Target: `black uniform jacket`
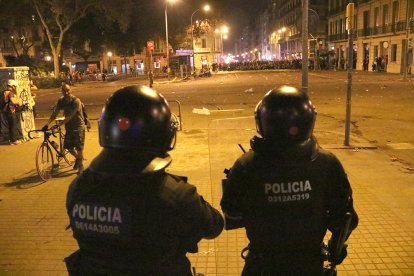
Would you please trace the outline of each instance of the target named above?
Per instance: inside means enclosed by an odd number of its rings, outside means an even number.
[[[196,191],[196,187],[188,183],[185,178],[165,173],[164,168],[148,170],[149,163],[153,156],[133,156],[133,153],[124,153],[122,157],[105,150],[93,161],[90,167],[71,184],[67,197],[67,209],[73,234],[80,247],[81,274],[100,273],[112,275],[191,275],[190,263],[184,254],[198,251],[197,244],[202,238],[214,238],[221,233],[223,226],[223,219],[220,213],[202,198]]]
[[[358,218],[353,208],[352,191],[346,175],[340,161],[332,154],[320,148],[314,138],[299,146],[290,148],[274,148],[263,140],[256,137],[252,144],[252,150],[242,155],[235,163],[231,169],[224,191],[221,203],[225,216],[226,229],[245,227],[250,244],[250,251],[265,257],[280,259],[288,258],[293,259],[311,255],[319,256],[321,251],[321,245],[327,229],[337,233],[339,223],[347,211],[353,213],[352,230],[357,226]]]

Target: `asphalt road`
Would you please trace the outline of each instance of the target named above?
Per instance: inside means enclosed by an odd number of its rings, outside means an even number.
[[[360,146],[368,145],[377,147],[387,152],[392,161],[399,162],[409,170],[414,168],[414,115],[412,106],[414,101],[414,78],[404,82],[401,75],[366,72],[354,72],[353,77],[351,115],[351,134],[360,138],[358,142]],[[177,104],[171,100],[179,101],[181,105],[183,128],[187,130],[208,128],[212,119],[253,115],[255,106],[267,91],[284,84],[300,87],[301,83],[301,71],[247,71],[237,72],[221,73],[208,78],[171,83],[154,84],[154,88],[163,94],[171,102],[171,106],[174,112],[178,113]],[[309,94],[318,111],[318,115],[315,130],[316,136],[320,139],[324,139],[324,134],[328,129],[330,134],[329,142],[340,146],[344,144],[347,80],[347,75],[345,71],[330,72],[319,72],[309,71]],[[73,93],[81,98],[87,108],[90,117],[96,121],[107,97],[118,89],[126,85],[147,84],[146,80],[129,79],[112,82],[91,82],[76,85],[73,89]],[[49,116],[51,107],[60,95],[60,91],[56,89],[38,91],[36,101],[40,118]],[[193,112],[204,108],[211,111],[210,115],[201,115]]]

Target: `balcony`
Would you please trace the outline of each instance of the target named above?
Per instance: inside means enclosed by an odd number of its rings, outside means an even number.
[[[348,34],[346,33],[339,33],[341,34],[329,35],[328,37],[328,41],[331,42],[345,40],[347,40],[348,36]]]
[[[359,29],[357,30],[358,36],[363,36],[363,37],[379,35],[390,34],[394,34],[398,32],[404,32],[406,29],[406,22],[404,21],[400,21],[394,24],[390,24],[382,26],[378,26],[376,27]]]

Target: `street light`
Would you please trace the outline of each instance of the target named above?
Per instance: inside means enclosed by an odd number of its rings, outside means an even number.
[[[108,60],[108,73],[112,73],[112,67],[111,60],[112,52],[110,51],[107,52]]]
[[[314,56],[314,71],[316,71],[318,66],[318,58],[317,54],[318,48],[318,37],[316,36],[316,37],[311,34],[308,34],[312,37],[311,41],[312,39],[315,43]],[[314,10],[310,8],[308,8],[308,11],[313,13],[316,17],[319,24],[320,18],[317,12]],[[318,24],[313,24],[316,25],[315,30],[316,34],[317,36],[318,31]]]
[[[197,12],[201,10],[201,8],[200,8],[196,10],[192,13],[190,20],[191,18],[191,31],[192,45],[193,55],[193,59],[192,70],[194,67],[195,63],[195,59],[194,36],[193,31],[194,33],[193,21],[193,17]],[[210,11],[210,6],[207,4],[203,6],[202,9],[206,12]]]
[[[404,65],[404,69],[403,74],[404,80],[407,80],[407,75],[409,70],[409,66],[410,66],[408,62],[409,56],[410,44],[409,46],[410,38],[410,31],[411,33],[410,24],[413,20],[414,22],[414,18],[410,18],[409,13],[409,11],[414,8],[412,6],[410,10],[410,6],[409,0],[408,2],[407,0],[406,7],[406,40],[404,60],[403,65]]]
[[[169,49],[168,32],[168,19],[167,12],[168,2],[174,3],[178,0],[166,0],[165,5],[165,18],[166,36],[166,42],[167,50],[166,48],[167,69],[168,77],[169,75],[169,69],[170,71],[169,64]]]
[[[283,27],[277,31],[280,37],[283,34],[289,29],[289,37],[291,34],[291,28],[289,27]],[[286,43],[286,49],[287,55],[289,58],[289,43],[288,39],[285,39]]]
[[[406,45],[405,49],[404,68],[404,73],[403,71],[404,80],[407,80],[407,75],[411,65],[409,63],[410,42],[410,35],[411,31],[410,26],[411,22],[414,22],[414,18],[408,18],[406,22]],[[407,12],[408,14],[408,10],[407,8]],[[408,4],[407,5],[408,7]]]
[[[221,55],[221,59],[223,58],[224,50],[224,46],[223,39],[227,39],[228,37],[229,28],[225,25],[224,25],[219,29],[215,29],[215,33],[218,34],[220,34],[220,41]]]
[[[313,35],[309,33],[309,34],[312,38],[308,40],[313,41],[314,41],[315,44],[314,49],[314,71],[316,71],[318,66],[318,58],[317,54],[318,48],[318,37],[314,37]]]
[[[272,33],[270,37],[271,51],[270,49],[272,59],[276,59],[276,52],[278,52],[279,60],[280,58],[280,44],[278,42],[278,41],[280,38],[280,33],[279,35],[276,31]],[[279,45],[279,46],[278,48],[277,45]]]

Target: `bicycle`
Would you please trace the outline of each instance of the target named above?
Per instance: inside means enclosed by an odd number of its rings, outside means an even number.
[[[62,119],[55,119],[56,125],[49,129],[45,130],[33,130],[28,133],[29,137],[32,138],[32,133],[39,132],[43,132],[43,141],[37,149],[35,159],[37,172],[41,179],[45,181],[49,180],[52,176],[56,174],[57,172],[56,168],[59,168],[60,162],[62,159],[66,162],[68,166],[72,166],[75,162],[75,158],[68,150],[63,147],[63,144],[65,136],[61,128],[58,124]],[[57,138],[58,144],[53,140],[51,140],[51,136]]]

